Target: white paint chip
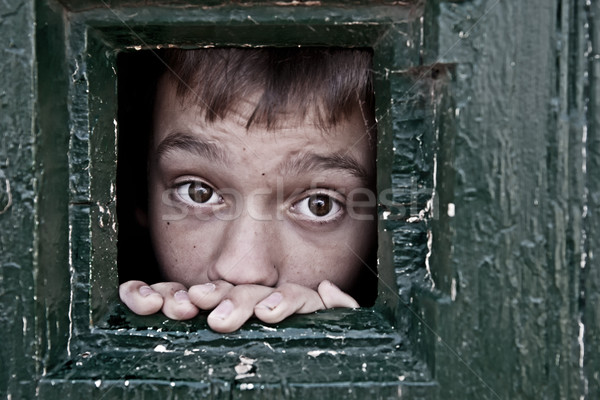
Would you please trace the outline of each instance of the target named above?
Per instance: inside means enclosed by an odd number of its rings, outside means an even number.
[[[276,332],[278,330],[275,328],[266,326],[262,326],[262,329],[266,331]]]
[[[452,279],[451,286],[451,297],[452,301],[454,301],[456,300],[457,292],[457,284],[456,279]]]
[[[240,363],[234,367],[234,369],[237,375],[236,375],[235,379],[241,379],[254,376],[255,372],[254,373],[255,368],[253,364],[258,360],[254,359],[241,355],[239,357]]]
[[[334,356],[339,354],[341,354],[336,351],[330,350],[312,350],[314,351],[309,351],[307,354],[310,356],[315,358],[323,354],[329,354]]]
[[[241,355],[240,354],[239,358],[242,363],[247,364],[252,364],[256,362],[257,360],[258,359],[254,359]]]
[[[154,349],[155,352],[164,353],[169,352],[173,352],[173,350],[167,350],[167,348],[163,345],[157,345]]]
[[[454,217],[455,215],[455,204],[453,203],[448,203],[447,208],[447,213],[449,217]]]

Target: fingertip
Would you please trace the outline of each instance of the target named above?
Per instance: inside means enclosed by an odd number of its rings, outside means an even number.
[[[240,328],[239,327],[231,326],[227,324],[223,324],[222,321],[217,320],[213,319],[207,319],[207,322],[210,328],[214,331],[218,333],[230,333],[235,331]]]
[[[149,315],[160,311],[163,304],[163,297],[159,293],[155,291],[144,282],[140,281],[129,281],[119,285],[119,295],[122,302],[134,313],[140,315]]]
[[[323,302],[327,308],[359,308],[360,306],[356,300],[336,286],[335,284],[328,280],[323,280],[319,285],[317,290]]]
[[[216,290],[216,284],[208,282],[208,283],[191,286],[188,291],[189,296],[192,303],[198,307],[205,310],[212,309],[218,304],[221,299]]]
[[[190,301],[187,290],[181,289],[175,292],[170,296],[166,297],[162,309],[163,313],[170,319],[179,320],[186,320],[194,318],[199,312],[198,308],[193,304]]]
[[[178,303],[189,303],[189,298],[188,293],[187,291],[182,289],[175,292],[173,296],[175,301]]]
[[[283,299],[282,293],[278,292],[274,292],[254,306],[254,314],[257,318],[266,323],[278,323],[293,313],[294,310],[290,310],[285,304],[281,304]]]
[[[191,304],[188,306],[184,306],[172,307],[167,310],[163,307],[163,313],[169,318],[173,320],[188,320],[194,318],[198,314],[199,310]]]
[[[199,308],[205,310],[210,310],[216,307],[228,294],[234,287],[231,283],[221,280],[190,286],[189,291],[190,299],[193,304]]]
[[[210,328],[215,331],[221,333],[230,333],[240,328],[246,320],[246,319],[235,314],[235,306],[231,300],[225,299],[208,315],[207,322]]]
[[[279,292],[274,292],[271,294],[256,305],[255,308],[261,308],[266,309],[271,311],[275,309],[281,302],[283,298],[282,294]]]
[[[147,297],[154,294],[159,294],[159,293],[153,290],[150,286],[145,285],[138,287],[139,294],[143,297]]]

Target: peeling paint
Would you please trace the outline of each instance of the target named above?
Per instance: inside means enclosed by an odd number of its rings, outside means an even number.
[[[254,388],[254,384],[250,383],[243,383],[241,384],[240,385],[240,390],[244,391],[247,390],[253,390]]]
[[[263,342],[264,345],[270,350],[274,352],[275,352],[275,349],[267,342]]]
[[[342,353],[336,351],[330,350],[313,350],[306,353],[308,354],[308,355],[315,358],[323,354],[327,354],[335,356]],[[365,363],[365,367],[366,369],[366,365]]]
[[[234,369],[236,373],[235,379],[242,379],[250,377],[255,376],[256,372],[256,368],[254,364],[257,360],[241,355],[239,357],[240,363],[235,366]]]
[[[452,218],[453,217],[455,216],[455,204],[453,203],[448,203],[447,208],[447,215]]]
[[[433,235],[430,229],[427,232],[427,249],[428,249],[425,261],[425,264],[427,272],[427,276],[431,285],[431,289],[435,289],[435,282],[432,275],[430,261],[433,249]]]
[[[153,350],[155,352],[162,353],[173,352],[173,350],[168,350],[165,345],[160,344],[160,345],[155,346]]]
[[[69,326],[67,344],[67,352],[68,356],[71,356],[71,348],[74,331],[73,317],[74,297],[75,276],[76,274],[73,263],[72,245],[73,233],[73,226],[69,224],[69,281],[70,285],[69,292],[69,303],[68,314]]]
[[[11,207],[12,203],[12,194],[9,180],[5,178],[5,191],[7,199],[6,202],[5,206],[0,211],[0,215],[4,214]]]
[[[293,0],[289,1],[275,1],[274,4],[278,6],[319,6],[321,5],[321,1],[306,1]]]
[[[451,282],[451,289],[450,294],[451,296],[451,300],[454,301],[456,300],[457,292],[457,284],[456,279],[453,278]]]

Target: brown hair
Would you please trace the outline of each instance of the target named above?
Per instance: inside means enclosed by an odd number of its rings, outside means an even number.
[[[313,111],[317,122],[322,128],[332,127],[358,109],[362,112],[369,131],[374,129],[372,69],[372,51],[364,49],[297,47],[293,48],[217,48],[192,50],[172,49],[164,50],[164,59],[168,75],[177,82],[177,94],[185,101],[195,100],[205,111],[205,119],[210,122],[223,118],[238,105],[239,101],[254,95],[260,96],[255,108],[247,123],[247,129],[252,123],[270,128],[289,117],[290,112],[303,118]]]

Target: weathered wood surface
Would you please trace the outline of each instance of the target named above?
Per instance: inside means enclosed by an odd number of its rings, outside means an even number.
[[[348,355],[326,354],[324,384],[306,382],[293,385],[253,382],[252,388],[227,381],[178,382],[172,392],[167,370],[157,379],[127,381],[118,368],[135,368],[136,360],[119,360],[125,353],[110,349],[91,360],[85,353],[86,337],[99,338],[88,331],[74,332],[72,327],[85,325],[87,315],[70,316],[69,288],[77,290],[75,300],[85,302],[85,276],[73,274],[69,260],[89,254],[69,254],[69,227],[86,230],[89,205],[85,198],[69,202],[77,192],[78,181],[69,181],[69,164],[85,163],[85,156],[65,153],[73,125],[66,124],[68,109],[79,105],[66,103],[69,82],[85,75],[63,75],[76,60],[67,59],[63,7],[57,2],[5,0],[0,7],[0,38],[4,41],[0,69],[0,263],[0,395],[12,399],[64,397],[151,398],[169,392],[172,399],[203,395],[215,398],[276,397],[382,397],[461,399],[600,399],[600,271],[597,259],[600,248],[600,10],[598,1],[568,0],[509,1],[505,0],[431,1],[425,3],[423,65],[450,64],[451,82],[440,94],[433,117],[437,123],[437,181],[439,218],[432,221],[431,280],[416,272],[415,310],[422,319],[417,339],[422,360],[413,360],[412,353],[399,363],[388,356],[401,357],[404,351],[386,351],[395,338],[386,332],[370,356],[381,357],[382,379],[360,381],[361,372],[350,368],[340,370],[346,381],[336,383],[331,367],[360,359],[360,350]],[[425,375],[419,386],[391,384],[392,373],[426,361],[434,380]],[[160,338],[121,337],[117,340],[108,336],[93,345],[94,349],[117,343],[137,354],[150,342],[154,350]],[[62,2],[71,11],[107,8],[103,1]],[[186,368],[184,351],[167,356],[155,355],[160,362],[181,356],[166,367]],[[219,359],[217,352],[206,357],[191,356],[200,369],[203,361]],[[321,358],[308,358],[304,365],[318,372]],[[306,348],[297,344],[293,358],[306,357]],[[397,261],[412,253],[396,248],[394,254]],[[408,236],[395,236],[389,242],[402,246]],[[239,364],[236,352],[222,359]],[[286,366],[272,364],[264,370],[273,372]],[[252,349],[252,344],[231,347],[236,351]],[[329,6],[340,2],[324,1],[310,4]],[[346,4],[366,6],[362,0]],[[78,370],[76,362],[91,366]],[[205,2],[212,7],[226,2]],[[68,222],[71,214],[82,218]],[[112,377],[98,383],[98,376]],[[112,1],[111,8],[124,2]]]
[[[454,192],[455,214],[450,223],[452,250],[450,261],[456,291],[448,294],[455,299],[439,307],[437,326],[440,341],[437,345],[435,375],[441,385],[441,398],[506,399],[573,399],[598,397],[598,263],[592,254],[598,246],[598,113],[598,44],[598,2],[568,1],[490,1],[441,2],[436,18],[437,32],[431,40],[428,62],[456,63],[456,80],[451,90],[454,99],[457,131],[452,167],[455,171]]]
[[[0,337],[2,341],[0,352],[0,392],[4,397],[13,393],[13,398],[33,398],[35,391],[35,379],[40,373],[36,360],[34,296],[35,292],[33,267],[36,256],[35,232],[39,223],[35,213],[37,182],[34,165],[34,157],[36,138],[34,127],[36,99],[35,94],[36,75],[34,42],[35,36],[33,27],[35,19],[33,2],[24,2],[20,0],[9,0],[0,4],[0,36],[2,43],[0,70]]]

